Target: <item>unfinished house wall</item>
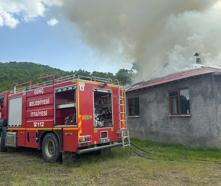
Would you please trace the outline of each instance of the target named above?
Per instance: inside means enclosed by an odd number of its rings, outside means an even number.
[[[221,120],[221,116],[217,117],[217,107],[220,114],[221,112],[221,83],[216,87],[219,89],[219,93],[216,97],[214,85],[215,86],[214,78],[212,74],[200,76],[169,83],[146,89],[142,89],[127,93],[127,98],[130,98],[139,96],[139,102],[140,110],[139,117],[128,117],[128,125],[132,137],[143,139],[148,139],[162,143],[175,144],[181,144],[194,147],[217,148],[221,147],[220,129]],[[169,105],[169,92],[175,90],[182,89],[188,87],[190,96],[190,107],[191,111],[190,116],[179,117],[179,116],[174,117],[170,116]],[[217,99],[219,99],[219,106],[217,106]],[[221,82],[221,77],[218,81]]]
[[[213,77],[214,92],[215,96],[214,97],[216,108],[215,112],[216,112],[215,120],[216,120],[217,125],[216,132],[219,139],[220,141],[221,139],[221,74],[215,74],[217,73],[213,74],[212,79]]]

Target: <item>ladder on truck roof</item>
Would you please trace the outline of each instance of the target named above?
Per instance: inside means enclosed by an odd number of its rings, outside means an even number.
[[[130,137],[129,132],[127,128],[127,115],[126,98],[126,93],[124,87],[119,87],[119,94],[118,92],[119,96],[119,121],[121,132],[121,136],[123,148],[124,147],[130,146]]]
[[[25,82],[20,84],[16,84],[14,87],[13,93],[20,93],[20,92],[33,90],[37,88],[52,85],[54,85],[66,82],[73,80],[86,80],[99,82],[104,83],[113,83],[117,85],[119,85],[119,81],[117,80],[113,81],[113,80],[109,78],[105,78],[93,76],[84,76],[73,74],[65,76],[63,76],[58,78],[54,78],[52,75],[53,79],[38,83],[34,84],[32,84],[32,81]],[[47,76],[43,77],[45,78],[51,77],[47,75]],[[44,78],[39,78],[39,79],[43,79]]]

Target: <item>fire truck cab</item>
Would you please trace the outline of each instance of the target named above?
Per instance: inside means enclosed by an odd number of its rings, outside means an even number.
[[[126,127],[126,120],[125,97],[124,88],[118,84],[114,84],[109,80],[98,78],[75,77],[74,75],[51,80],[40,84],[38,84],[19,87],[15,87],[13,91],[0,94],[0,151],[4,151],[8,148],[25,147],[41,150],[45,160],[49,162],[56,162],[64,153],[81,154],[93,151],[97,151],[118,146],[126,146],[130,145],[129,134]]]

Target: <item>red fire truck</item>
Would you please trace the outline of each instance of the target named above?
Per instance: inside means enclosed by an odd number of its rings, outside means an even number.
[[[15,86],[13,91],[0,93],[0,151],[4,151],[10,148],[24,147],[42,150],[43,158],[49,162],[55,162],[59,160],[64,153],[81,154],[93,151],[100,151],[118,146],[130,146],[129,134],[126,127],[125,93],[123,87],[109,80],[93,77],[87,78],[73,75],[47,81],[42,83],[19,86]]]

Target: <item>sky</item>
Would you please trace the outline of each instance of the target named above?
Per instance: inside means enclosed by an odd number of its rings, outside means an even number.
[[[104,56],[81,40],[80,33],[75,26],[60,14],[55,14],[57,7],[50,7],[41,14],[41,7],[39,11],[36,11],[36,14],[31,15],[25,10],[19,10],[18,6],[12,10],[13,4],[9,5],[5,5],[6,0],[0,0],[0,62],[18,61],[19,62],[32,62],[47,65],[69,71],[81,69],[89,71],[117,72],[121,68],[127,68],[131,65],[119,63],[117,59],[111,59]],[[6,18],[7,12],[12,17]],[[12,3],[16,3],[16,1],[11,0]],[[25,2],[27,0],[20,0]]]
[[[135,63],[140,67],[137,76],[137,81],[146,80],[182,70],[189,69],[196,62],[193,56],[196,52],[200,53],[201,61],[202,65],[221,67],[221,34],[221,0],[182,0],[184,1],[170,0],[165,1],[159,0],[80,0],[0,0],[0,62],[17,61],[28,61],[47,65],[69,71],[81,69],[91,71],[116,72],[121,68],[131,68],[131,63]]]

